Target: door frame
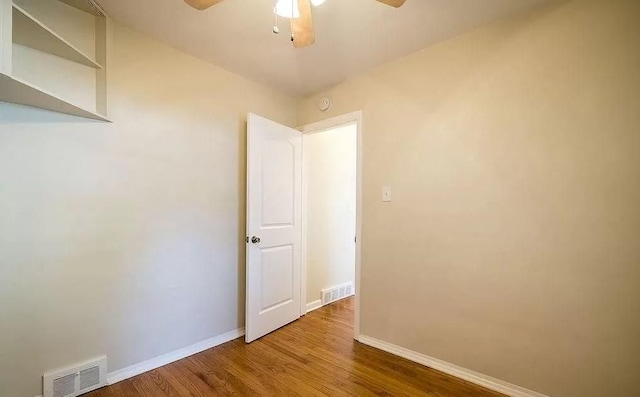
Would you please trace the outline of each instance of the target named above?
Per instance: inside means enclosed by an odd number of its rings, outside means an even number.
[[[349,124],[355,123],[357,130],[356,179],[356,221],[355,264],[355,302],[354,325],[354,339],[358,340],[360,333],[360,299],[361,277],[361,253],[362,231],[362,160],[363,162],[362,149],[363,123],[362,110],[333,117],[303,126],[297,129],[303,133],[303,141],[305,135],[317,133],[332,129]],[[302,188],[303,194],[302,206],[303,218],[302,231],[303,231],[302,242],[301,294],[301,306],[300,310],[301,316],[306,314],[307,296],[307,274],[306,219],[305,180],[305,176],[303,172]],[[302,154],[304,163],[304,144]]]

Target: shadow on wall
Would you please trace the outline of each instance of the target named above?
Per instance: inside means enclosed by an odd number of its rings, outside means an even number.
[[[247,168],[246,159],[246,152],[248,125],[246,117],[241,117],[238,124],[241,128],[238,131],[238,190],[238,327],[245,327],[246,283],[246,243],[245,239],[246,235],[246,173]]]

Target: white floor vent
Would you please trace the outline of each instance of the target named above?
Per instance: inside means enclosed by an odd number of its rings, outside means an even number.
[[[44,374],[43,381],[44,397],[75,397],[99,388],[105,386],[107,382],[107,358],[103,356],[98,358],[72,367]]]
[[[322,290],[322,305],[328,304],[350,296],[354,294],[354,289],[352,283],[347,283],[331,288]]]

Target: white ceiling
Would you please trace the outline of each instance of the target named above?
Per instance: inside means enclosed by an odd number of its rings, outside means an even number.
[[[272,33],[274,18],[272,12],[274,0],[227,0],[205,11],[197,11],[189,7],[181,0],[97,0],[110,16],[121,23],[186,52],[248,78],[276,88],[295,96],[305,96],[337,84],[350,76],[456,35],[496,19],[531,7],[547,0],[407,0],[402,8],[396,9],[371,0],[327,0],[325,4],[313,10],[316,33],[316,44],[308,48],[296,49],[291,45],[287,20],[281,20],[279,36]]]

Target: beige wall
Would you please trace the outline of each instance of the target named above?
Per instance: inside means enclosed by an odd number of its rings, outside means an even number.
[[[303,137],[304,196],[305,212],[304,220],[307,281],[307,304],[321,299],[321,290],[349,283],[355,286],[355,245],[354,238],[356,231],[356,165],[357,143],[357,125],[353,124],[321,132],[308,134]]]
[[[223,333],[244,326],[244,280],[245,126],[248,110],[288,125],[295,125],[295,100],[174,50],[124,28],[116,26],[110,102],[113,124],[104,124],[0,103],[0,396],[5,397],[29,397],[41,393],[42,372],[104,354],[108,354],[110,372]]]
[[[352,79],[321,95],[330,95],[335,105],[327,115],[316,110],[317,95],[300,103],[298,125],[357,110],[363,109],[364,196],[362,286],[362,333],[556,397],[627,397],[639,394],[640,381],[640,2],[633,0],[578,0],[554,3],[527,15],[506,20],[435,46]],[[393,203],[382,203],[380,198],[382,185],[393,186]]]
[[[640,45],[640,3],[634,0],[578,0],[558,2],[522,17],[506,20],[435,46],[352,79],[329,91],[335,106],[327,115],[315,110],[316,96],[298,103],[298,125],[361,109],[364,113],[364,211],[361,332],[549,395],[567,397],[634,396],[640,388],[640,241]],[[252,111],[288,125],[295,125],[295,100],[117,27],[110,104],[114,124],[97,123],[0,103],[0,390],[3,397],[28,397],[40,393],[40,375],[47,370],[105,353],[113,371],[244,325],[244,140],[246,111]],[[393,186],[393,203],[380,203],[381,186]]]

